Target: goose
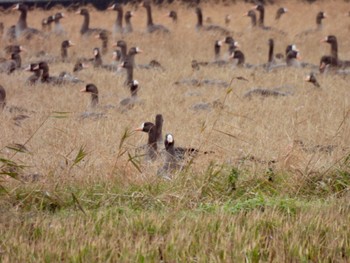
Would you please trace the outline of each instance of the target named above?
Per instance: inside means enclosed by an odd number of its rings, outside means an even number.
[[[40,79],[41,75],[41,71],[38,67],[38,64],[36,63],[31,63],[33,64],[29,64],[28,67],[25,68],[25,71],[34,72],[32,73],[34,74],[27,78],[26,83],[26,84],[31,85],[35,85]]]
[[[84,88],[80,90],[80,92],[84,92],[92,94],[91,95],[91,101],[90,106],[93,108],[97,106],[99,102],[99,98],[98,89],[95,84],[89,83]]]
[[[20,15],[19,19],[15,27],[16,38],[22,37],[22,36],[27,39],[30,39],[34,36],[44,36],[43,32],[37,29],[28,27],[27,24],[27,16],[28,8],[26,5],[22,4],[17,4],[12,8],[15,10],[19,10],[21,14]]]
[[[248,12],[243,15],[244,16],[246,16],[250,18],[251,20],[251,24],[252,28],[255,28],[257,24],[257,20],[255,11],[253,10],[249,10]]]
[[[153,161],[157,159],[158,153],[157,143],[156,132],[157,129],[155,125],[151,122],[143,122],[140,127],[135,129],[135,131],[140,131],[144,132],[148,134],[148,138],[146,152],[146,160],[151,161]]]
[[[314,29],[309,29],[301,32],[296,35],[296,37],[304,37],[308,35],[316,32],[322,30],[322,20],[326,18],[327,18],[327,16],[325,12],[321,11],[317,13],[316,20],[316,28]]]
[[[264,21],[265,13],[265,9],[264,5],[260,4],[259,4],[255,6],[255,9],[259,12],[260,16],[259,14],[258,24],[259,28],[263,29],[264,30],[271,30],[278,33],[285,35],[287,33],[273,27],[267,26],[265,26]]]
[[[108,50],[108,34],[104,31],[100,32],[97,36],[96,34],[96,38],[100,39],[102,42],[102,44],[101,51],[104,56],[107,52]]]
[[[6,105],[6,92],[3,86],[1,84],[0,87],[0,109],[3,110]]]
[[[172,22],[176,24],[177,23],[177,19],[178,19],[176,11],[172,10],[165,16],[167,16],[172,19]]]
[[[277,11],[276,13],[275,20],[279,20],[282,16],[284,14],[288,12],[288,9],[283,7],[280,7]]]
[[[321,87],[316,78],[314,73],[312,71],[310,74],[306,76],[305,81],[308,82],[312,83],[315,87],[319,88]]]
[[[35,67],[34,66],[33,70],[37,70],[40,69],[41,71],[41,81],[42,83],[46,83],[54,85],[62,85],[72,83],[77,83],[74,81],[70,81],[62,77],[50,76],[49,71],[49,67],[47,63],[48,62],[42,61]]]
[[[118,33],[122,34],[123,32],[123,7],[121,5],[117,4],[114,4],[109,7],[108,6],[108,10],[112,10],[117,11],[117,17],[115,23],[113,25],[113,34],[118,34]]]
[[[133,107],[135,103],[137,100],[137,93],[139,89],[139,82],[136,80],[132,80],[132,81],[129,85],[131,96],[124,99],[120,101],[120,105],[125,108],[129,108]]]
[[[230,35],[231,33],[229,30],[218,25],[206,25],[208,26],[203,25],[203,16],[202,11],[200,7],[197,7],[195,10],[196,16],[197,14],[197,19],[196,30],[198,31],[202,30],[207,31],[214,32],[225,35]]]
[[[154,24],[153,21],[151,7],[150,1],[146,0],[141,4],[146,10],[147,14],[147,32],[150,33],[157,33],[155,32],[164,33],[170,33],[169,29],[168,29],[164,26],[160,24]]]
[[[53,32],[57,35],[62,35],[66,34],[66,33],[63,28],[60,22],[61,19],[66,17],[65,16],[64,13],[59,12],[57,13],[53,16],[52,17],[55,24]]]
[[[90,16],[88,10],[85,8],[83,8],[78,11],[75,13],[84,16],[84,20],[80,30],[80,34],[83,36],[86,36],[95,35],[101,32],[105,32],[108,33],[108,31],[104,29],[98,28],[89,28],[90,18]]]
[[[123,32],[126,33],[132,33],[133,31],[133,27],[131,23],[131,19],[134,15],[134,13],[130,11],[127,11],[124,16],[125,22],[125,27]]]
[[[21,66],[21,58],[19,53],[12,53],[10,59],[5,61],[1,63],[0,64],[0,73],[5,73],[10,74],[14,72],[15,70],[20,68]]]
[[[69,40],[64,40],[61,44],[61,56],[62,62],[67,62],[68,60],[68,48],[76,45],[71,41]]]

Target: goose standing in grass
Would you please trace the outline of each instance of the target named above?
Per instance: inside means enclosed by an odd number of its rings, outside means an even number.
[[[196,16],[197,14],[197,19],[196,30],[198,31],[202,30],[207,31],[214,32],[225,35],[229,35],[232,33],[227,29],[218,25],[212,25],[214,24],[208,25],[203,25],[203,16],[202,11],[200,7],[197,7],[195,10]]]
[[[93,51],[94,58],[93,60],[93,64],[94,68],[102,67],[103,65],[102,59],[99,48],[94,48]]]
[[[99,96],[98,89],[95,84],[90,83],[86,85],[85,88],[84,88],[79,91],[89,93],[91,94],[91,101],[90,106],[93,108],[97,106],[99,102]]]
[[[26,5],[22,4],[16,4],[13,9],[15,10],[19,10],[20,12],[20,16],[15,28],[16,36],[16,38],[22,37],[22,36],[27,39],[31,39],[34,36],[43,36],[43,32],[37,29],[28,27],[27,24],[27,16],[28,8]]]
[[[133,27],[131,23],[131,19],[134,15],[133,12],[129,11],[127,11],[124,16],[125,22],[124,34],[125,33],[132,33],[133,31]]]
[[[87,9],[85,8],[83,8],[76,12],[76,14],[82,15],[84,18],[83,23],[80,30],[80,34],[83,36],[87,36],[99,34],[100,32],[104,32],[108,33],[108,31],[104,29],[98,28],[91,28],[89,27],[90,21],[90,15]]]
[[[297,34],[296,37],[304,37],[308,35],[322,30],[322,20],[326,18],[327,18],[327,16],[325,12],[321,11],[317,13],[316,20],[316,27],[315,29],[311,29],[305,30]]]
[[[0,110],[3,110],[6,105],[6,92],[2,85],[0,85]]]
[[[151,7],[151,2],[147,0],[145,0],[144,2],[143,0],[142,6],[146,9],[147,15],[147,28],[146,28],[148,33],[170,33],[169,29],[168,29],[164,26],[160,24],[154,24],[153,21]]]
[[[122,34],[123,32],[123,7],[119,4],[113,4],[112,6],[108,7],[108,10],[113,10],[117,12],[117,17],[115,23],[113,25],[113,35],[118,34]]]

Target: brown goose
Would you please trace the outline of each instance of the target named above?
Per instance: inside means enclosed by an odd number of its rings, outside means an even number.
[[[281,34],[286,35],[286,32],[284,32],[280,30],[269,26],[265,26],[264,21],[265,13],[265,9],[264,5],[260,4],[259,4],[255,6],[255,9],[259,12],[260,16],[259,14],[258,24],[259,28],[263,29],[264,30],[271,30],[277,32]]]
[[[131,63],[134,68],[136,64],[135,63],[135,55],[144,52],[138,47],[133,47],[131,48],[130,48],[126,58],[125,60],[130,62]]]
[[[201,30],[214,32],[225,35],[229,35],[232,33],[228,30],[218,25],[212,25],[214,24],[208,25],[203,25],[203,16],[202,11],[200,7],[197,7],[195,10],[197,17],[197,19],[196,30],[199,31]]]
[[[103,31],[101,32],[95,37],[101,40],[102,41],[102,45],[101,50],[102,54],[106,54],[108,50],[108,34],[105,32]]]
[[[332,35],[330,35],[328,36],[322,40],[320,41],[326,43],[327,43],[331,45],[331,54],[330,56],[334,59],[331,59],[329,67],[334,67],[343,68],[350,67],[350,61],[348,60],[340,60],[338,56],[338,45],[336,36]]]
[[[54,20],[53,16],[49,16],[49,17],[43,19],[41,25],[42,23],[42,30],[46,32],[50,32],[51,30],[51,25],[54,21]]]
[[[132,33],[133,31],[133,27],[131,23],[131,19],[134,15],[134,13],[130,11],[127,11],[124,16],[125,22],[124,34],[125,33]]]
[[[15,28],[16,36],[16,38],[23,37],[27,39],[31,39],[32,37],[36,35],[39,36],[44,36],[43,32],[40,31],[34,28],[31,28],[27,26],[27,16],[28,8],[26,5],[22,4],[18,4],[13,7],[14,10],[19,10],[21,14]]]
[[[84,88],[79,91],[84,92],[86,92],[91,94],[91,107],[95,107],[97,106],[99,101],[98,90],[96,86],[94,84],[90,83],[86,85],[85,88]]]
[[[172,134],[166,134],[164,142],[165,149],[166,151],[165,160],[163,166],[159,169],[158,170],[156,175],[161,176],[166,179],[171,179],[172,174],[178,169],[181,167],[178,163],[178,160],[175,148],[174,146],[175,142]]]
[[[4,88],[2,88],[4,87],[0,85],[0,110],[3,110],[6,105],[6,92]]]
[[[113,46],[118,47],[119,47],[121,52],[121,56],[120,60],[122,61],[125,61],[127,57],[127,45],[125,41],[124,40],[120,40]]]
[[[108,33],[108,31],[104,29],[98,28],[89,28],[90,18],[90,16],[88,10],[85,8],[83,8],[78,11],[75,13],[84,16],[84,20],[82,26],[80,30],[80,34],[84,36],[87,36],[99,34],[100,32],[104,32]]]
[[[327,18],[327,16],[325,12],[321,11],[317,13],[316,20],[316,28],[314,29],[310,29],[303,31],[302,32],[297,34],[296,37],[304,37],[308,35],[316,32],[322,30],[322,20],[326,18]]]
[[[158,155],[157,143],[156,132],[157,128],[156,127],[153,123],[149,122],[145,122],[138,128],[134,130],[137,131],[141,131],[147,133],[148,135],[147,147],[146,152],[146,160],[152,161],[156,160],[156,159]]]
[[[42,83],[46,83],[54,85],[63,85],[71,83],[73,84],[77,82],[73,81],[71,81],[67,79],[62,77],[50,76],[49,71],[49,67],[47,63],[43,61],[42,60],[35,68],[34,66],[34,70],[40,69],[41,71],[41,81]]]
[[[77,61],[73,68],[73,72],[77,72],[83,70],[84,68],[88,68],[88,65],[87,65],[80,61]]]
[[[1,63],[0,64],[0,73],[5,73],[10,74],[21,67],[21,58],[19,53],[12,53],[10,59],[5,61]]]
[[[244,16],[250,17],[251,21],[251,25],[254,29],[255,26],[256,28],[257,22],[256,14],[254,10],[249,10],[248,12],[243,15]]]
[[[283,7],[280,7],[277,11],[276,13],[275,20],[279,20],[282,16],[284,14],[288,12],[288,9]]]
[[[171,18],[173,23],[177,23],[177,17],[178,19],[176,11],[172,10],[166,15]]]
[[[120,101],[120,105],[123,107],[128,108],[132,108],[137,100],[138,99],[137,94],[137,93],[139,89],[139,82],[136,80],[132,80],[132,81],[129,85],[131,96],[124,99]]]
[[[75,44],[69,40],[64,40],[61,44],[61,56],[62,62],[67,62],[68,60],[68,48],[74,46]]]
[[[108,6],[108,10],[112,10],[117,11],[117,17],[115,23],[113,25],[113,34],[119,34],[123,33],[123,7],[121,5],[117,4],[114,4],[109,7]]]
[[[127,60],[125,61],[124,61],[118,66],[121,68],[125,68],[126,70],[127,76],[125,81],[124,82],[124,86],[130,86],[132,84],[133,80],[133,68],[134,68],[131,62]]]
[[[145,0],[141,5],[146,9],[147,15],[147,32],[150,33],[170,33],[170,31],[164,26],[160,24],[154,24],[153,21],[151,8],[151,4],[149,0]]]
[[[5,54],[11,55],[9,54],[16,53],[24,52],[27,50],[22,47],[23,46],[17,45],[9,45],[5,47],[4,50],[7,53]]]
[[[28,71],[33,72],[33,76],[32,74],[26,81],[26,84],[30,85],[34,85],[40,80],[41,74],[41,70],[39,68],[37,63],[33,63],[29,65],[27,66],[29,67],[25,68],[25,71]]]

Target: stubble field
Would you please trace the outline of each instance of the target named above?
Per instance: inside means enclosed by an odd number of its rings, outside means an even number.
[[[42,84],[30,86],[24,84],[30,73],[19,70],[10,75],[1,74],[1,84],[7,91],[7,107],[0,114],[1,197],[0,202],[0,261],[7,262],[69,261],[74,262],[266,262],[348,262],[350,258],[349,153],[349,122],[350,106],[348,77],[332,74],[318,75],[320,90],[304,80],[310,69],[289,68],[267,73],[260,69],[205,67],[193,72],[191,60],[212,61],[214,41],[224,37],[195,31],[196,17],[193,9],[177,3],[169,6],[153,7],[154,23],[162,23],[172,31],[169,35],[145,35],[146,16],[144,8],[137,8],[132,21],[135,33],[123,36],[129,47],[138,46],[145,52],[136,55],[136,64],[144,64],[156,58],[166,71],[135,69],[134,76],[140,83],[139,99],[143,102],[126,111],[119,108],[119,100],[129,96],[129,92],[123,85],[125,76],[90,67],[76,74],[86,83],[59,87]],[[253,6],[241,3],[201,5],[205,17],[210,16],[215,24],[224,25],[224,15],[229,14],[233,17],[229,26],[246,57],[246,63],[260,64],[267,62],[268,38],[275,38],[275,52],[284,53],[285,47],[293,42],[300,49],[303,60],[317,65],[321,56],[330,53],[329,45],[319,43],[322,38],[332,34],[338,37],[340,59],[350,59],[348,3],[336,1],[322,1],[311,5],[294,1],[266,6],[265,24],[288,32],[286,37],[274,32],[251,28],[249,18],[241,16]],[[34,10],[28,13],[28,26],[41,28],[41,19],[61,10],[68,16],[61,22],[68,35],[63,37],[51,36],[44,40],[19,41],[28,51],[22,54],[23,66],[38,59],[33,55],[42,50],[59,57],[61,40],[70,39],[77,45],[68,50],[71,62],[50,64],[50,74],[57,76],[63,70],[71,72],[78,57],[93,57],[92,48],[102,46],[98,39],[80,37],[79,31],[83,17],[56,8],[50,11]],[[163,159],[148,164],[144,159],[140,147],[147,142],[147,134],[132,131],[146,121],[154,121],[155,115],[160,113],[164,116],[163,134],[172,133],[177,146],[196,147],[202,152],[188,163],[184,170],[175,174],[170,181],[156,176]],[[272,89],[287,84],[291,96],[266,98],[244,98],[244,94],[252,88],[261,87]],[[110,11],[100,12],[90,9],[91,27],[100,27],[111,30],[117,13]],[[220,79],[231,83],[230,87],[174,85],[175,81],[185,78]],[[100,104],[96,109],[89,108],[90,95],[79,92],[87,83],[93,83],[99,88]],[[322,30],[300,38],[295,37],[300,31],[316,27],[315,16],[320,10],[327,13]],[[17,22],[19,14],[15,11],[0,15],[5,28]],[[288,11],[277,24],[273,16],[280,5],[287,7]],[[103,112],[105,117],[81,119],[81,114],[86,111]],[[178,11],[179,21],[175,25],[164,15],[171,9]],[[109,52],[103,56],[104,63],[111,63],[112,43],[122,38],[109,39]],[[210,110],[193,110],[193,104],[210,103]],[[12,118],[23,113],[30,117],[17,125]],[[27,152],[13,150],[15,143],[25,145]],[[4,39],[0,45],[1,54],[7,43]],[[136,8],[126,5],[123,12]],[[21,106],[25,111],[10,111]],[[250,81],[238,80],[239,75]],[[226,45],[221,52],[226,57]]]

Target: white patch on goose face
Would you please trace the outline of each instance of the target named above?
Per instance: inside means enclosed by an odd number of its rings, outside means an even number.
[[[143,51],[138,47],[136,47],[136,52],[139,53]]]
[[[138,86],[139,84],[140,83],[136,80],[133,80],[133,84],[134,86]]]
[[[239,43],[236,41],[235,40],[234,45],[235,47],[239,47]]]
[[[172,135],[171,134],[167,134],[166,137],[167,142],[172,143],[174,140]]]
[[[283,8],[284,12],[287,13],[288,11],[288,9],[287,8]]]
[[[93,50],[94,56],[98,55],[99,51],[98,53],[98,49],[95,49]]]
[[[305,79],[305,81],[310,81],[311,77],[311,75],[307,75]]]
[[[218,46],[222,46],[223,42],[223,41],[220,40],[217,42]]]

